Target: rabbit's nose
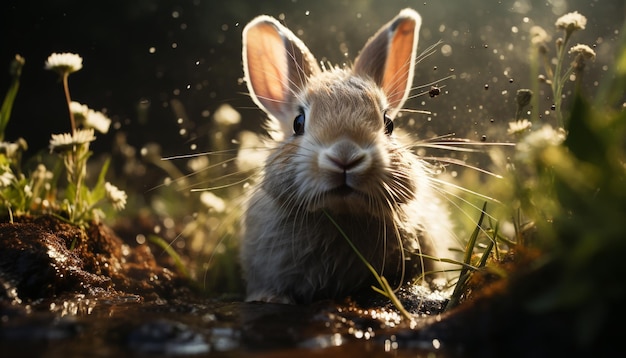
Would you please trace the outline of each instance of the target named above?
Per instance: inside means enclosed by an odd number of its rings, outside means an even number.
[[[338,170],[344,172],[346,172],[367,164],[368,153],[352,141],[344,140],[333,144],[324,155],[329,162],[335,167],[334,170]]]
[[[364,153],[353,157],[346,158],[336,157],[328,155],[328,159],[333,163],[340,169],[347,171],[357,166],[364,161],[365,157]]]

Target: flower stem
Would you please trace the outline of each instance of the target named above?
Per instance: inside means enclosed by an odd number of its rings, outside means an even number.
[[[561,44],[557,44],[557,61],[554,74],[552,81],[552,90],[554,98],[555,112],[556,114],[558,127],[563,127],[563,122],[561,109],[562,97],[562,92],[564,84],[563,81],[564,79],[561,74],[564,58],[566,50],[566,45],[571,35],[571,32],[566,31],[565,37]]]
[[[76,131],[76,126],[73,112],[71,110],[71,99],[70,95],[68,82],[69,72],[67,72],[67,71],[63,73],[62,78],[66,100],[67,105],[70,118],[71,126],[71,131],[72,135],[74,135]]]

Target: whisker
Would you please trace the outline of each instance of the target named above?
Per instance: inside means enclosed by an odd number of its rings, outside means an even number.
[[[457,76],[455,75],[449,75],[439,79],[413,87],[412,90],[418,90],[418,89],[430,87],[446,80],[455,78]],[[446,86],[444,85],[442,85],[437,87],[441,88],[443,88]],[[424,92],[427,93],[429,92]]]
[[[227,150],[213,151],[196,153],[192,153],[172,156],[159,158],[162,160],[160,161],[166,161],[184,159],[194,158],[198,157],[216,155],[229,154],[235,152],[236,152],[241,149],[225,149]]]
[[[234,186],[248,182],[250,179],[249,177],[237,181],[232,183],[221,185],[211,187],[203,188],[194,188],[190,189],[191,192],[195,192],[212,191],[226,188]]]
[[[436,183],[445,185],[473,195],[475,196],[492,202],[501,204],[502,203],[498,200],[492,197],[482,194],[481,194],[470,189],[465,188],[459,185],[443,180],[434,177],[430,177],[429,180]]]
[[[448,157],[440,157],[431,156],[427,157],[421,157],[421,159],[428,161],[433,161],[447,163],[461,166],[470,169],[501,179],[503,176],[492,172],[488,170],[475,166],[469,164],[462,160],[452,158]]]
[[[398,112],[416,113],[430,115],[433,113],[430,111],[425,110],[407,109],[400,109]]]

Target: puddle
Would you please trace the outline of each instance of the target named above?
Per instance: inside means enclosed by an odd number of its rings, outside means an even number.
[[[398,356],[432,353],[442,357],[438,352],[439,345],[430,340],[421,341],[414,336],[407,340],[406,332],[414,330],[400,320],[398,313],[389,308],[365,309],[350,301],[339,304],[328,301],[305,306],[258,303],[204,301],[195,299],[143,302],[134,301],[131,297],[116,300],[85,297],[81,295],[59,303],[39,302],[28,307],[16,306],[2,307],[2,328],[0,332],[0,350],[11,357],[24,356],[64,357],[73,356],[178,356],[198,355],[237,356],[354,356],[380,354],[393,351]]]

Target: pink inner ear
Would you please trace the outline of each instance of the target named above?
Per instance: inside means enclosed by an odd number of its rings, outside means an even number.
[[[392,107],[398,108],[408,91],[409,81],[412,81],[412,59],[416,22],[408,20],[400,22],[389,45],[390,50],[388,54],[382,86]]]
[[[284,50],[283,40],[273,25],[266,23],[260,23],[248,30],[246,43],[247,49],[247,59],[249,81],[254,93],[260,102],[271,112],[279,111],[281,103],[285,102],[286,91],[285,91],[287,71],[287,57]]]

